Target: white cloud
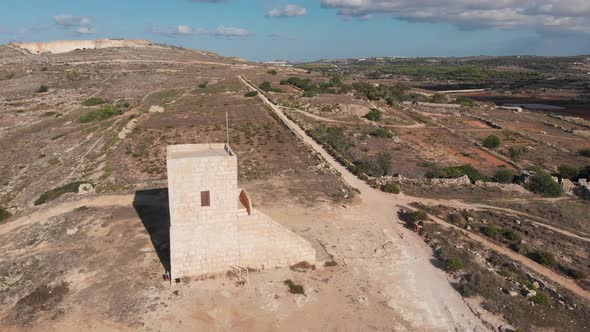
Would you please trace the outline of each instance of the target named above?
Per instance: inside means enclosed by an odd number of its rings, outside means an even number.
[[[80,34],[93,34],[97,31],[93,28],[93,23],[91,18],[82,16],[62,15],[55,15],[53,19],[56,25],[60,26],[61,28],[73,31]]]
[[[590,1],[586,0],[446,0],[321,0],[322,7],[337,9],[339,15],[348,18],[366,18],[372,15],[390,15],[396,18],[408,21],[442,23],[449,23],[464,29],[497,28],[504,29],[529,29],[542,32],[571,32],[590,33]]]
[[[153,33],[164,35],[171,37],[179,36],[200,35],[216,37],[221,38],[227,38],[231,39],[236,38],[243,38],[248,37],[252,35],[252,33],[246,29],[241,28],[220,26],[212,30],[201,28],[195,28],[185,25],[180,25],[174,28],[169,29],[162,28],[155,26],[150,29]]]
[[[270,10],[266,15],[267,17],[276,18],[285,18],[290,17],[303,16],[307,15],[307,8],[300,6],[291,4],[287,4]]]

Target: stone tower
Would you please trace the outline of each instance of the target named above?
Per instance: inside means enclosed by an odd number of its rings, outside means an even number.
[[[168,145],[167,152],[168,183],[170,214],[170,249],[171,277],[176,278],[187,276],[224,272],[234,267],[245,267],[257,269],[292,265],[304,261],[315,265],[315,251],[309,243],[263,214],[253,209],[246,191],[237,187],[237,158],[229,146],[222,144]]]

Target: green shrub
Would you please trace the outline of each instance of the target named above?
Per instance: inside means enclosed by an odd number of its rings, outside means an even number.
[[[480,228],[481,233],[482,233],[486,236],[495,240],[500,232],[500,231],[497,227],[493,226],[489,225],[491,226],[484,226]]]
[[[433,103],[444,104],[448,103],[448,99],[446,95],[440,93],[436,93],[430,98],[430,102]]]
[[[463,106],[468,106],[466,107],[473,106],[475,102],[474,101],[473,99],[466,97],[458,97],[455,101],[454,103]]]
[[[85,106],[95,106],[104,104],[108,102],[108,101],[105,100],[97,97],[91,97],[82,102],[82,105]]]
[[[559,269],[560,270],[573,279],[578,280],[584,279],[587,277],[586,274],[579,270],[563,265],[560,264],[558,267]]]
[[[566,179],[573,180],[577,178],[579,174],[578,169],[574,167],[567,165],[562,165],[558,167],[559,173],[559,174],[562,179]]]
[[[464,174],[467,175],[472,182],[481,181],[486,181],[489,179],[478,170],[472,166],[470,165],[462,165],[461,168]]]
[[[526,148],[522,147],[514,147],[514,146],[509,148],[509,155],[511,159],[515,160],[519,160],[526,152],[527,151]]]
[[[79,121],[81,123],[87,123],[91,122],[102,121],[109,118],[120,114],[120,111],[110,105],[107,105],[101,108],[88,111],[80,116]]]
[[[583,168],[579,171],[579,178],[588,179],[590,179],[590,166],[587,166]]]
[[[0,207],[0,223],[6,220],[12,216],[12,214],[4,208],[2,207]]]
[[[302,95],[302,97],[311,98],[315,96],[315,93],[312,91],[305,91]]]
[[[83,181],[76,181],[54,189],[48,191],[40,195],[38,199],[34,203],[34,205],[40,205],[54,200],[67,193],[78,193],[78,188],[81,184],[88,183]]]
[[[377,109],[371,109],[364,117],[370,121],[377,122],[381,121],[382,117],[382,112]]]
[[[413,220],[416,222],[421,221],[425,221],[429,220],[429,216],[428,215],[425,211],[421,210],[420,210],[413,212]]]
[[[277,88],[272,87],[272,85],[270,82],[266,81],[265,81],[258,87],[262,90],[268,92],[281,92],[283,91]]]
[[[445,263],[445,270],[448,272],[456,272],[461,270],[464,268],[464,264],[462,260],[456,257],[452,257],[452,258],[447,259]]]
[[[537,291],[536,295],[533,296],[529,299],[534,303],[540,305],[549,305],[551,302],[550,297],[545,293],[538,291]]]
[[[556,264],[556,260],[553,254],[549,252],[544,251],[542,252],[537,252],[530,254],[530,258],[540,264],[546,266],[551,267],[555,265]]]
[[[485,138],[483,142],[482,141],[483,146],[489,149],[495,149],[499,147],[501,143],[501,141],[499,137],[495,135],[489,135],[489,136]]]
[[[400,186],[396,183],[387,183],[381,187],[381,190],[384,192],[396,194],[399,194],[401,191]]]
[[[48,87],[44,85],[41,85],[36,91],[35,89],[35,93],[44,93],[49,91]]]
[[[372,158],[366,159],[359,161],[355,161],[358,171],[367,175],[375,177],[380,177],[385,176],[389,173],[391,166],[391,155],[387,153],[380,153],[376,159]]]
[[[508,169],[501,169],[496,172],[496,173],[494,177],[495,181],[506,184],[514,182],[513,181],[514,175],[512,171]]]
[[[304,287],[302,285],[298,284],[297,284],[290,279],[284,281],[284,284],[288,286],[289,292],[293,294],[298,294],[305,295]]]
[[[586,149],[581,149],[579,152],[579,153],[581,156],[590,157],[590,148],[584,148]]]
[[[377,137],[386,138],[393,138],[394,136],[393,132],[390,130],[386,128],[378,128],[374,130],[370,132],[369,131],[369,135]]]
[[[248,92],[243,96],[248,97],[254,97],[258,95],[258,91],[251,91],[249,92]]]
[[[554,180],[551,175],[543,171],[539,171],[534,175],[529,178],[529,182],[526,184],[526,188],[532,192],[539,194],[545,197],[558,197],[562,195],[562,190],[561,185]]]
[[[271,75],[277,75],[277,71],[273,69],[269,70],[266,72]]]
[[[504,238],[508,239],[508,240],[513,242],[518,243],[522,242],[522,235],[518,232],[515,230],[509,228],[505,228],[500,231],[500,232]]]

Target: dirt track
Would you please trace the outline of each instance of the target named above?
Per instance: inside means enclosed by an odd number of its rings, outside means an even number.
[[[328,163],[342,174],[344,180],[352,186],[360,190],[363,201],[368,205],[373,207],[372,211],[378,211],[380,206],[391,204],[394,202],[391,195],[374,189],[359,179],[342,166],[317,143],[310,137],[296,124],[285,116],[279,108],[271,102],[259,91],[258,96],[266,104],[271,107],[288,127],[299,134],[303,139],[303,141],[323,156]],[[508,249],[497,245],[477,235],[466,231],[472,239],[525,265],[532,270],[556,283],[589,300],[590,300],[590,292],[584,290],[571,280],[556,273],[551,270],[532,261],[531,260]],[[409,204],[413,202],[425,200],[402,195],[396,197],[397,204]],[[250,89],[258,91],[258,89],[241,77],[240,78]],[[456,227],[439,219],[436,221],[447,226]],[[441,200],[433,200],[432,203],[441,204]],[[389,214],[385,210],[383,214]]]

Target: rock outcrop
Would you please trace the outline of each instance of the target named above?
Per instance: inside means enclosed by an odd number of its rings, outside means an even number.
[[[10,43],[10,46],[17,47],[28,51],[33,54],[40,54],[49,53],[56,54],[70,52],[76,50],[113,48],[122,47],[138,48],[142,47],[157,46],[150,41],[144,40],[109,39],[98,39],[96,40],[66,40],[46,42],[17,43]]]

